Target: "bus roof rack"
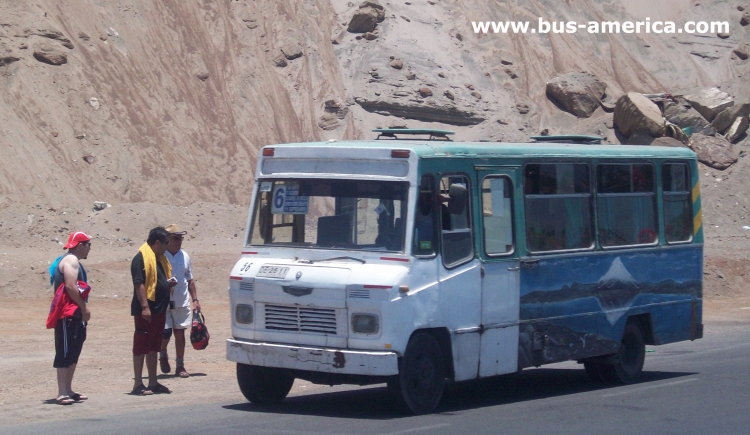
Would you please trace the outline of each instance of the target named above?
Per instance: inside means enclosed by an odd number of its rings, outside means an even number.
[[[388,128],[384,129],[380,128],[372,130],[372,131],[379,134],[376,140],[382,139],[405,140],[414,140],[419,138],[405,137],[398,137],[397,135],[411,136],[418,135],[427,135],[429,136],[428,140],[432,140],[451,141],[451,139],[447,136],[455,134],[453,131],[433,129],[420,129],[398,128]]]
[[[547,136],[531,136],[530,138],[537,142],[552,143],[564,143],[587,144],[601,144],[605,138],[599,136],[587,135],[549,135]]]

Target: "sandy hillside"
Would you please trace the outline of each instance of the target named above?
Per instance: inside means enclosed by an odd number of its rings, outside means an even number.
[[[599,108],[586,120],[563,111],[545,96],[545,83],[560,73],[587,71],[607,83],[607,98],[614,99],[627,92],[678,93],[691,89],[718,85],[739,103],[750,102],[750,60],[739,59],[732,51],[750,41],[750,26],[740,26],[744,2],[711,0],[509,1],[441,0],[380,1],[385,11],[370,40],[345,30],[361,3],[342,0],[179,1],[41,0],[34,2],[0,2],[0,232],[0,300],[11,312],[11,334],[0,338],[4,358],[0,366],[3,397],[20,400],[0,399],[0,422],[78,416],[150,406],[127,396],[130,376],[129,262],[153,225],[176,222],[190,231],[184,247],[195,257],[199,290],[216,340],[205,353],[189,352],[189,370],[205,374],[177,384],[187,395],[205,391],[242,401],[232,379],[232,366],[225,362],[221,340],[229,334],[226,277],[241,248],[257,150],[266,144],[315,140],[370,139],[372,128],[400,125],[454,129],[458,140],[526,141],[538,132],[601,134],[611,143],[621,142],[612,127],[612,115]],[[706,321],[750,320],[750,280],[750,191],[749,137],[736,144],[740,160],[724,171],[701,166],[706,259],[705,272]],[[102,401],[53,415],[44,401],[54,395],[53,336],[41,326],[49,298],[46,268],[72,230],[83,230],[95,236],[92,252],[86,263],[93,286],[91,339],[85,346],[79,375],[82,387]],[[471,21],[536,20],[541,16],[550,21],[661,20],[729,21],[729,35],[474,34]],[[38,60],[36,52],[65,62],[55,66]],[[188,403],[191,399],[174,395],[162,404]],[[106,201],[112,207],[92,212],[93,201]],[[433,95],[419,95],[427,87]]]

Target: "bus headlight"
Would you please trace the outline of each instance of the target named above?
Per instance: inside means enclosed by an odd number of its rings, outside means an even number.
[[[237,323],[244,324],[251,324],[253,321],[253,308],[251,305],[241,304],[237,304],[235,310],[235,319]]]
[[[357,333],[370,334],[375,334],[379,332],[379,319],[377,315],[367,314],[353,314],[351,321],[352,330]]]

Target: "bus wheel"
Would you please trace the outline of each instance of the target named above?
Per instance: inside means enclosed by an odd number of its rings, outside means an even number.
[[[441,400],[445,385],[445,364],[440,345],[430,333],[420,332],[412,337],[407,346],[398,375],[391,378],[389,382],[389,388],[395,395],[402,407],[415,414],[423,414],[431,412],[435,409]]]
[[[276,404],[282,401],[290,391],[294,381],[294,378],[285,374],[279,369],[237,363],[237,380],[241,391],[248,401],[258,405],[267,405]]]
[[[608,380],[614,383],[627,384],[635,382],[639,377],[643,368],[645,357],[645,342],[642,330],[638,322],[629,321],[625,327],[621,341],[619,351],[615,356],[613,364],[602,366],[604,376]]]

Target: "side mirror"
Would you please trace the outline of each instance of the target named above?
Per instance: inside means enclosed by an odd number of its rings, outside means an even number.
[[[449,189],[448,208],[449,213],[455,215],[464,213],[466,207],[467,199],[467,190],[465,185],[461,184],[452,184]]]

